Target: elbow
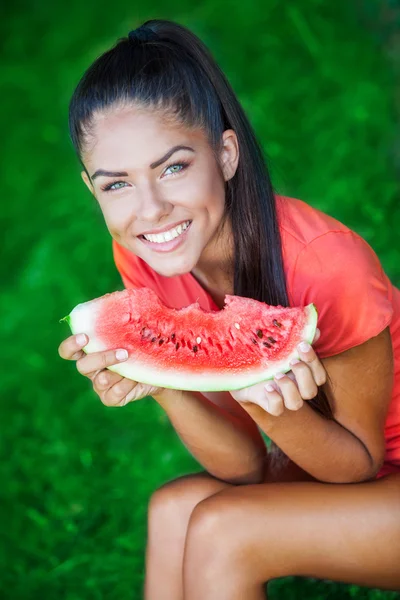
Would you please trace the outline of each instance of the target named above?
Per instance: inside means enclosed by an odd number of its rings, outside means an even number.
[[[351,469],[349,473],[345,473],[341,469],[336,473],[332,472],[326,477],[320,478],[320,481],[328,483],[359,483],[374,480],[381,468],[384,462],[382,457],[382,460],[376,461],[369,461],[367,466],[363,465],[356,469]]]

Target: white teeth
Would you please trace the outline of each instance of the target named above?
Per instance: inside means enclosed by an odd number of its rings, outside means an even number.
[[[179,236],[182,232],[186,230],[190,223],[190,221],[188,221],[179,225],[175,228],[163,233],[159,234],[143,234],[143,237],[147,240],[154,243],[162,243],[173,239]]]

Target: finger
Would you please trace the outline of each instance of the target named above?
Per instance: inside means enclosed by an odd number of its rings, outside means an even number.
[[[318,340],[320,337],[320,331],[317,327],[315,333],[312,343],[313,344],[318,341]]]
[[[103,404],[110,407],[123,406],[129,401],[128,396],[134,389],[137,385],[137,382],[130,380],[126,378],[122,378],[122,380],[117,383],[104,392],[101,397]]]
[[[280,390],[282,394],[284,406],[290,410],[297,410],[301,408],[304,403],[299,390],[297,386],[294,381],[282,373],[275,374],[275,380],[279,386]]]
[[[302,361],[291,361],[290,363],[293,372],[286,373],[286,377],[289,377],[296,382],[299,393],[303,400],[311,400],[318,394],[318,387],[314,379],[314,376],[308,364]]]
[[[58,352],[60,357],[67,360],[76,360],[85,355],[82,348],[87,345],[88,341],[88,337],[84,334],[80,334],[71,336],[66,339],[59,345]]]
[[[270,387],[274,387],[272,383],[265,385],[265,390],[268,402],[267,407],[267,411],[271,414],[275,416],[280,416],[284,411],[284,404],[283,399],[280,393],[274,389],[273,391],[269,391]]]
[[[301,360],[307,364],[310,368],[312,372],[316,385],[320,386],[326,383],[326,372],[324,368],[316,354],[313,348],[306,342],[302,342],[297,346],[300,356]]]
[[[92,378],[94,391],[95,390],[99,395],[103,392],[123,379],[124,377],[108,369],[104,369],[97,372],[96,375]]]
[[[94,377],[96,372],[118,363],[123,362],[128,358],[128,351],[121,349],[113,350],[88,354],[78,360],[76,366],[79,372],[83,375],[91,377]]]

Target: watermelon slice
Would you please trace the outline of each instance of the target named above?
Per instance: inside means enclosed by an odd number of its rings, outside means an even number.
[[[220,311],[204,311],[197,302],[181,309],[171,309],[162,304],[155,292],[147,288],[118,291],[78,305],[64,318],[69,324],[73,334],[86,333],[90,342],[82,349],[87,353],[122,348],[128,349],[130,359],[108,368],[127,378],[144,383],[167,388],[198,391],[224,391],[240,389],[274,377],[277,372],[286,372],[292,369],[289,362],[292,358],[299,358],[297,344],[304,340],[312,344],[317,324],[317,311],[314,304],[298,307],[271,306],[252,299],[229,295],[225,296],[225,307]]]

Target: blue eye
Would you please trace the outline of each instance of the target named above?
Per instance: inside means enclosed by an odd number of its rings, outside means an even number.
[[[177,175],[185,170],[190,164],[190,163],[186,161],[182,161],[179,163],[173,163],[169,165],[166,167],[166,171],[171,168],[174,167],[179,167],[181,168],[177,171],[171,173],[172,176]],[[105,192],[109,191],[113,192],[123,188],[119,187],[115,188],[112,186],[114,186],[121,183],[121,184],[125,184],[128,182],[122,181],[114,181],[101,188],[103,192],[104,190]]]
[[[182,168],[177,171],[173,172],[172,175],[178,174],[179,173],[186,169],[189,164],[188,162],[182,161],[184,162],[172,164],[168,166],[167,166],[166,170],[167,170],[174,167],[180,167]]]
[[[109,191],[109,190],[113,191],[117,190],[122,188],[113,188],[114,185],[121,183],[127,183],[123,181],[116,181],[109,184],[104,187],[100,188],[104,191]]]

